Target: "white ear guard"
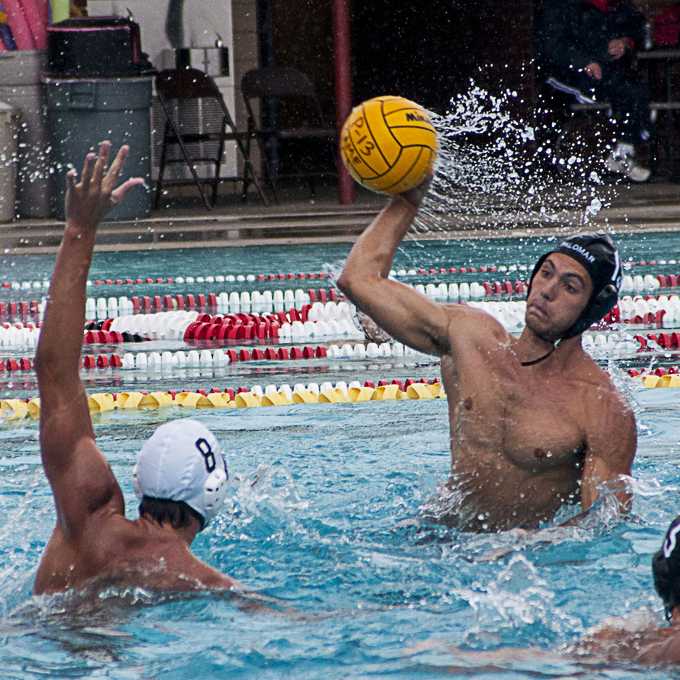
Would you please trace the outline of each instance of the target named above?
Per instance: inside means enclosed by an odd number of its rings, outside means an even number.
[[[204,510],[203,514],[206,526],[210,522],[219,511],[224,503],[227,493],[227,487],[228,475],[226,461],[222,455],[220,454],[223,463],[223,467],[217,467],[205,480],[203,492],[203,506]]]

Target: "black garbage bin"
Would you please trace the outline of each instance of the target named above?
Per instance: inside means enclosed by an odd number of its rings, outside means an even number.
[[[150,66],[141,52],[138,26],[130,20],[117,17],[93,17],[59,22],[48,29],[48,67],[44,79],[53,167],[56,177],[51,204],[53,214],[60,219],[64,219],[65,175],[73,164],[79,170],[85,155],[101,140],[110,139],[115,150],[123,144],[130,145],[130,152],[121,177],[121,181],[133,176],[142,176],[148,186],[133,190],[123,203],[112,210],[106,218],[110,220],[128,220],[148,216],[151,210],[151,131],[152,75]]]

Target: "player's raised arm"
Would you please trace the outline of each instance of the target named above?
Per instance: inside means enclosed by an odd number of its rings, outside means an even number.
[[[104,215],[112,206],[121,201],[129,188],[142,182],[140,178],[131,179],[116,189],[121,168],[128,151],[128,147],[122,147],[109,169],[110,142],[100,144],[99,154],[91,153],[86,157],[79,182],[74,169],[67,175],[66,225],[49,288],[46,310],[36,353],[35,362],[41,400],[40,433],[42,461],[55,497],[58,521],[66,533],[78,530],[86,514],[110,500],[118,486],[103,456],[96,447],[85,390],[79,376],[80,356],[83,338],[86,283],[92,258],[97,226]]]
[[[438,355],[448,351],[448,312],[410,287],[387,278],[395,252],[413,221],[423,196],[428,188],[437,151],[437,135],[426,111],[417,104],[401,97],[385,96],[371,99],[355,107],[345,122],[341,133],[340,150],[344,164],[355,179],[368,189],[392,195],[392,199],[358,240],[337,283],[346,295],[381,327],[395,338],[421,351]]]
[[[392,280],[388,276],[396,250],[412,223],[420,200],[415,190],[407,194],[393,198],[356,242],[337,282],[340,289],[381,327],[396,339],[418,350],[433,354],[443,354],[449,350],[448,327],[450,316],[445,307],[434,302],[408,285]]]

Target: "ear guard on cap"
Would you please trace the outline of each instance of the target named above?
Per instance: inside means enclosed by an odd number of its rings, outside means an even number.
[[[612,283],[604,285],[604,288],[592,297],[586,308],[581,316],[567,332],[563,338],[573,337],[587,330],[591,325],[604,317],[616,304],[618,300],[618,290]]]
[[[226,462],[222,456],[224,467],[218,467],[205,479],[203,494],[203,505],[205,512],[205,524],[207,525],[219,511],[226,499],[228,478]]]

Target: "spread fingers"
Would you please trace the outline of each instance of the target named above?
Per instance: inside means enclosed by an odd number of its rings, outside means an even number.
[[[129,147],[126,145],[122,145],[110,167],[105,179],[107,186],[107,190],[113,191],[117,183],[125,160],[129,152]]]
[[[97,156],[93,152],[89,152],[86,156],[84,160],[80,183],[84,190],[88,191],[93,174],[93,170]]]
[[[102,179],[107,168],[111,146],[111,141],[102,141],[99,146],[99,152],[97,160],[94,166],[92,177],[92,181],[96,187],[101,187]]]

